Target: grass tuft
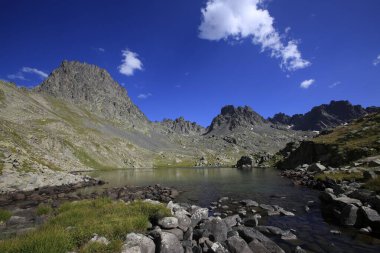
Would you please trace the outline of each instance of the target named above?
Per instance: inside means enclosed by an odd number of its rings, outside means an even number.
[[[38,216],[47,215],[51,214],[53,212],[53,208],[50,205],[46,204],[41,204],[37,207],[36,212],[36,213]]]
[[[108,199],[97,199],[95,200],[86,200],[75,202],[65,203],[57,210],[57,214],[49,220],[43,226],[36,230],[20,236],[0,242],[0,252],[5,253],[33,252],[38,253],[52,252],[57,253],[66,253],[74,250],[81,253],[100,252],[116,252],[120,251],[121,244],[128,232],[142,232],[146,231],[149,220],[156,219],[166,216],[170,216],[170,212],[164,205],[155,205],[139,201],[128,204],[118,201],[112,201]],[[92,243],[88,244],[94,233],[100,236],[105,236],[111,243],[106,246]]]
[[[315,175],[315,177],[314,178],[318,180],[318,179],[324,181],[328,180],[328,179],[336,181],[340,181],[347,180],[345,181],[359,180],[363,179],[363,173],[361,172],[350,172],[352,173],[344,172],[335,172],[326,174],[323,173]]]
[[[377,177],[377,178],[369,180],[363,187],[370,190],[377,192],[375,193],[380,193],[380,177]]]
[[[6,222],[12,215],[11,212],[7,211],[9,210],[0,209],[0,223]]]

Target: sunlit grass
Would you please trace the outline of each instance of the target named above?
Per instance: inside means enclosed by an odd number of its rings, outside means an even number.
[[[10,239],[4,241],[0,241],[0,252],[5,253],[28,253],[32,252],[39,253],[66,253],[73,250],[84,253],[91,252],[115,252],[120,251],[121,243],[125,238],[126,234],[130,232],[143,232],[147,230],[149,220],[156,219],[166,216],[170,216],[169,210],[162,205],[157,205],[141,202],[134,202],[127,205],[123,202],[117,202],[106,199],[98,199],[96,200],[87,200],[63,204],[57,211],[57,214],[49,220],[41,227],[35,231]],[[88,244],[94,233],[107,238],[111,243],[108,245]]]

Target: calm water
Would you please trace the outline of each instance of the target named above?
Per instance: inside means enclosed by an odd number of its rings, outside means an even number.
[[[277,239],[274,240],[289,253],[295,246],[300,245],[305,249],[315,252],[380,252],[380,240],[358,234],[350,229],[342,230],[342,235],[332,235],[329,230],[340,228],[326,223],[321,216],[319,207],[318,192],[307,188],[294,186],[290,180],[279,176],[277,171],[273,169],[254,169],[250,171],[240,171],[236,169],[228,168],[169,168],[165,169],[136,169],[93,172],[89,175],[106,180],[109,184],[96,188],[89,188],[84,191],[128,185],[142,186],[158,184],[176,188],[182,192],[176,201],[181,202],[188,202],[206,207],[213,201],[225,196],[238,200],[249,198],[265,204],[277,204],[288,210],[292,210],[296,213],[295,217],[276,216],[263,219],[262,223],[277,226],[284,229],[296,229],[299,240],[290,243]],[[305,204],[312,199],[316,203],[309,212],[304,211]]]

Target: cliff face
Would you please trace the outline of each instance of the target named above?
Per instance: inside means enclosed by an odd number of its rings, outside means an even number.
[[[161,125],[169,130],[169,132],[173,132],[178,134],[189,135],[202,135],[206,130],[205,128],[199,125],[195,122],[191,122],[186,120],[182,117],[180,117],[174,120],[169,119],[165,119],[159,124]]]

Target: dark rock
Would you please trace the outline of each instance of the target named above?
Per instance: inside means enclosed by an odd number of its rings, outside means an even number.
[[[251,206],[256,207],[260,206],[259,205],[257,202],[249,199],[245,200],[243,200],[239,202],[248,207],[253,207]]]
[[[252,168],[252,166],[253,162],[251,158],[247,156],[242,156],[238,161],[236,165],[237,168],[241,169],[248,168]]]
[[[346,226],[354,226],[356,223],[358,208],[358,207],[352,204],[348,204],[350,205],[345,206],[342,211],[341,213],[340,220],[340,224]]]
[[[219,218],[211,218],[211,220],[206,221],[204,226],[211,234],[212,239],[213,241],[222,242],[226,240],[227,238],[228,227],[227,226],[225,222]]]
[[[248,245],[241,237],[237,236],[233,236],[228,238],[227,243],[228,250],[232,253],[253,253],[251,249],[250,249]]]

